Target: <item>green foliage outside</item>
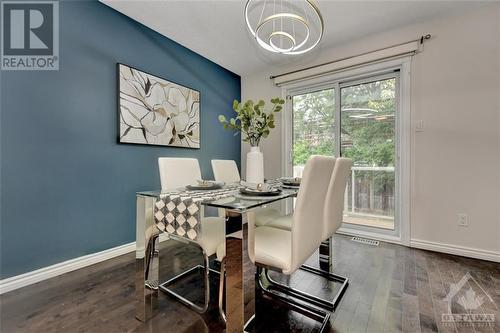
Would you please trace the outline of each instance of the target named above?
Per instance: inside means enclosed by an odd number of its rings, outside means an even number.
[[[341,88],[341,155],[353,159],[355,166],[374,166],[383,167],[395,165],[395,79],[390,79],[359,85]],[[311,155],[339,155],[334,149],[334,125],[335,93],[333,89],[293,96],[293,112],[294,122],[293,145],[293,165],[303,165]],[[357,171],[356,175],[360,180],[372,181],[377,191],[392,191],[394,184],[394,173],[389,172]]]
[[[333,149],[333,143],[331,139],[324,141],[317,145],[312,145],[308,143],[308,142],[304,140],[294,143],[293,152],[293,157],[294,165],[304,165],[309,157],[312,155],[332,155]]]
[[[334,91],[330,89],[302,95],[297,95],[293,97],[293,120],[294,124],[293,135],[293,165],[303,165],[311,155],[334,155],[333,133],[334,127]]]
[[[395,158],[395,134],[394,130],[395,100],[395,79],[377,81],[372,83],[348,87],[341,90],[342,110],[341,114],[342,132],[342,155],[353,159],[357,165],[376,166],[394,166]],[[355,117],[363,114],[371,114],[364,119]],[[352,144],[343,144],[351,140]]]

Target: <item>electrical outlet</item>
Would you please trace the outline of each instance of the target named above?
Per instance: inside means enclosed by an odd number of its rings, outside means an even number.
[[[463,213],[459,213],[458,215],[457,213],[458,221],[458,225],[464,227],[468,227],[469,223],[468,219],[468,215]]]
[[[424,121],[422,120],[418,120],[416,123],[416,124],[415,128],[416,132],[423,132],[424,130]]]

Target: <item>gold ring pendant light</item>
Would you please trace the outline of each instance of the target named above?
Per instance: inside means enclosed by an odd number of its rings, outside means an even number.
[[[245,18],[247,26],[250,32],[261,47],[270,52],[291,55],[296,55],[303,54],[311,50],[318,45],[322,38],[324,30],[324,25],[323,18],[318,8],[312,0],[274,0],[272,4],[265,0],[248,0],[245,6]],[[251,23],[250,17],[249,13],[251,9],[261,13],[258,22]],[[269,16],[263,17],[266,10],[272,12]],[[302,3],[302,10],[297,6],[293,3]],[[310,24],[315,24],[314,34]],[[299,30],[303,32],[300,34],[296,33]]]

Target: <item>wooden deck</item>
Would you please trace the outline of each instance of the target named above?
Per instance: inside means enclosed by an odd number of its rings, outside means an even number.
[[[344,215],[344,222],[352,224],[365,226],[385,229],[394,230],[394,220],[387,218],[381,218],[369,216],[349,215]]]

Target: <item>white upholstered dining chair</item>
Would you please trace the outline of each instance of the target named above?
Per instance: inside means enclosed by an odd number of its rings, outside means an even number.
[[[337,231],[341,224],[343,219],[344,201],[345,190],[352,165],[352,160],[348,158],[341,158],[335,158],[333,174],[330,180],[330,187],[325,202],[325,215],[324,222],[323,241],[328,240]],[[282,216],[276,211],[268,211],[266,216],[255,220],[255,224],[258,226],[266,226],[286,230],[291,230],[293,218],[291,214]]]
[[[202,249],[204,260],[204,266],[202,267],[204,274],[204,279],[205,297],[203,306],[200,306],[168,288],[168,286],[193,271],[200,267],[195,267],[178,275],[159,286],[161,290],[166,292],[176,298],[184,304],[200,313],[205,312],[208,308],[210,297],[210,290],[209,275],[210,271],[220,274],[220,272],[210,269],[209,264],[209,257],[215,254],[218,246],[225,241],[225,233],[224,218],[216,217],[205,217],[201,216],[201,229],[199,237],[194,241],[187,238],[179,237],[175,235],[170,235],[170,239],[178,239],[185,242],[187,240],[197,245]],[[174,189],[191,184],[196,184],[197,180],[201,179],[201,173],[198,160],[193,158],[171,158],[163,157],[158,159],[161,184],[162,190],[167,190]],[[223,283],[222,277],[219,283]]]
[[[344,202],[345,191],[350,172],[352,165],[352,160],[348,158],[336,158],[324,202],[324,209],[322,235],[322,242],[329,240],[339,228],[343,220]],[[300,268],[311,273],[321,276],[331,281],[339,282],[341,285],[335,296],[332,300],[323,300],[319,301],[318,305],[328,310],[332,311],[336,308],[348,285],[348,278],[337,274],[308,265],[304,264]],[[291,229],[293,221],[292,215],[284,217],[279,217],[278,227],[283,228],[289,225]],[[275,281],[267,274],[267,279],[273,284],[279,285],[282,288],[291,288]],[[270,223],[270,225],[276,225],[276,223]],[[329,248],[334,244],[330,243]],[[300,294],[300,291],[293,292]]]
[[[325,202],[325,211],[323,233],[323,241],[333,236],[340,226],[343,220],[344,205],[345,191],[347,183],[351,170],[353,164],[352,159],[340,157],[336,159],[334,168]]]
[[[236,162],[233,160],[225,160],[217,159],[211,161],[214,177],[216,181],[221,181],[230,184],[239,183],[241,180],[240,174]],[[279,211],[275,209],[266,207],[256,209],[253,214],[255,220],[257,224],[261,223],[261,219],[264,221],[272,220],[274,217],[279,216]],[[221,264],[221,280],[225,280],[223,278],[225,274],[225,253],[226,255],[225,241],[218,246],[216,253],[217,259]],[[223,293],[224,283],[219,283],[219,311],[222,318],[225,319],[225,314],[222,307]],[[232,234],[233,237],[242,238],[241,230]],[[226,213],[224,209],[219,209],[219,216],[224,217]],[[238,214],[240,218],[246,218]],[[231,218],[230,214],[227,218]]]
[[[241,180],[239,171],[236,162],[233,160],[225,160],[218,159],[214,160],[211,160],[212,169],[215,181],[223,182],[226,184],[239,184],[240,180]],[[225,209],[219,209],[219,216],[224,217],[226,213]]]
[[[308,314],[322,323],[322,330],[326,327],[330,314],[319,307],[325,307],[327,302],[319,298],[286,286],[274,283],[268,279],[268,270],[274,270],[286,275],[291,275],[304,264],[309,257],[317,250],[321,243],[323,235],[325,207],[325,199],[327,195],[335,163],[335,159],[331,157],[319,156],[312,156],[306,164],[300,188],[298,192],[295,210],[292,216],[291,230],[287,230],[266,226],[255,227],[255,219],[252,213],[248,216],[248,253],[251,260],[257,267],[259,287],[266,293],[271,294],[296,310]],[[284,297],[282,293],[286,294],[300,300],[298,302],[289,297]],[[314,305],[306,307],[301,301]]]
[[[226,184],[239,183],[241,179],[240,178],[240,174],[236,162],[233,160],[224,160],[216,159],[211,161],[212,168],[213,172],[215,181],[222,181],[226,183]]]

